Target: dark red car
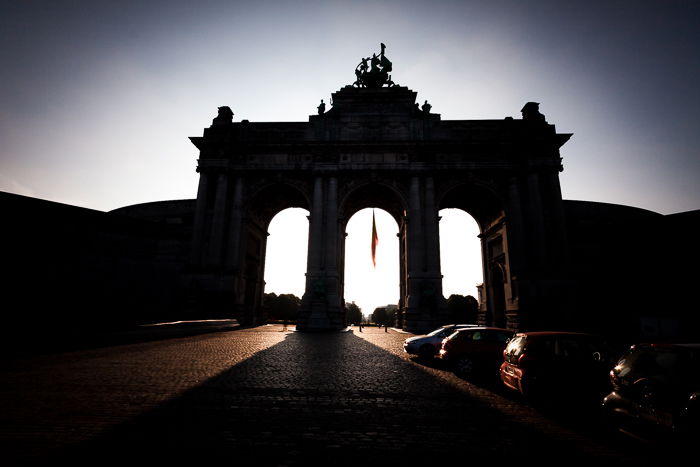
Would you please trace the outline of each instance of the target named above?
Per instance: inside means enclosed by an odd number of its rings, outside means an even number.
[[[502,359],[503,351],[509,339],[513,336],[513,332],[504,328],[478,326],[469,328],[459,329],[443,340],[439,357],[453,366],[455,372],[463,376],[480,375],[486,375],[490,373],[497,375],[499,366]]]

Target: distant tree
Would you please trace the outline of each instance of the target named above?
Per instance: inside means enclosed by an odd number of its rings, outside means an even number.
[[[388,325],[392,325],[395,323],[397,307],[392,305],[387,305],[387,306],[375,308],[370,318],[371,322],[372,322],[381,326]]]
[[[285,320],[292,321],[296,320],[301,302],[301,299],[292,294],[283,294],[277,295],[274,293],[265,293],[263,305],[269,320]]]
[[[372,313],[370,318],[371,322],[372,322],[378,325],[383,325],[386,319],[386,309],[383,307],[377,307]]]
[[[451,321],[455,323],[476,323],[478,316],[478,301],[471,295],[466,296],[454,294],[447,299],[447,306]]]
[[[346,303],[346,323],[361,323],[363,320],[363,315],[359,306],[355,304],[356,302]]]

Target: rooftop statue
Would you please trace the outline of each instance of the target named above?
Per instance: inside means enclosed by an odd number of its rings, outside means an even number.
[[[375,52],[372,57],[362,58],[355,71],[356,79],[352,86],[370,88],[379,88],[387,85],[388,87],[395,86],[389,74],[392,70],[392,63],[385,57],[385,44],[381,43],[381,50],[378,57]]]
[[[542,122],[546,123],[544,115],[540,113],[539,108],[539,103],[533,102],[527,102],[521,111],[523,120],[537,122]]]
[[[212,125],[224,125],[231,124],[234,113],[228,106],[222,106],[218,108],[218,115],[212,120]]]

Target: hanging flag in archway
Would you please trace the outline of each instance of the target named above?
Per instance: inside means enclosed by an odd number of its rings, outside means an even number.
[[[375,268],[376,268],[376,247],[378,243],[378,238],[375,219],[374,211],[373,209],[372,230],[372,236],[371,249],[372,261]]]

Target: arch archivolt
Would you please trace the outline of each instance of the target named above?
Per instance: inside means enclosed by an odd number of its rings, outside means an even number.
[[[265,228],[276,214],[285,209],[295,207],[310,210],[311,200],[309,183],[302,179],[290,178],[263,178],[258,180],[253,179],[249,188],[245,203],[243,207],[249,216],[257,216]]]
[[[498,184],[494,180],[479,178],[471,174],[466,180],[451,178],[441,182],[437,197],[438,209],[455,208],[464,210],[474,218],[483,233],[497,219],[502,216],[503,208],[503,201]]]
[[[407,209],[406,190],[396,179],[378,179],[374,177],[364,177],[359,179],[354,179],[345,184],[340,195],[338,215],[343,225],[347,224],[348,220],[359,210],[370,207],[380,208],[390,213],[400,227],[403,222],[405,213]]]

